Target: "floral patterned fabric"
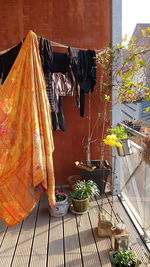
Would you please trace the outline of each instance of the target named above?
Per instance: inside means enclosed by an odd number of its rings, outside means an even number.
[[[9,226],[15,225],[27,216],[35,206],[44,190],[48,196],[50,205],[54,207],[55,201],[54,175],[52,153],[54,149],[53,142],[49,103],[47,98],[45,81],[40,58],[37,36],[31,31],[30,31],[27,36],[7,78],[0,89],[0,215]]]

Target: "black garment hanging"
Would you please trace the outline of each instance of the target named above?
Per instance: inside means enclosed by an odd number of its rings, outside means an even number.
[[[0,55],[0,80],[2,77],[2,55]]]
[[[63,74],[66,74],[69,70],[70,63],[69,59],[69,55],[67,53],[53,52],[52,54],[51,69],[52,72],[59,72]]]
[[[40,38],[39,41],[39,49],[42,65],[44,73],[48,72],[50,70],[52,58],[52,52],[51,45],[50,41],[47,40],[43,38]]]
[[[84,117],[85,104],[85,93],[88,93],[93,92],[95,84],[96,84],[96,54],[94,50],[81,50],[73,48],[69,48],[71,65],[72,65],[72,69],[80,87],[80,116],[83,117]]]
[[[1,58],[0,61],[1,61],[0,65],[1,69],[0,71],[2,79],[2,83],[4,83],[4,82],[7,77],[7,75],[8,75],[11,68],[15,60],[16,59],[22,45],[22,42],[19,43],[19,44],[12,48],[8,51],[6,53],[2,54],[0,58]]]
[[[52,85],[52,73],[59,72],[65,74],[69,69],[69,59],[68,55],[64,53],[52,52],[51,45],[50,41],[46,40],[47,39],[40,38],[39,41],[39,47],[42,64],[45,77],[47,94],[51,108],[52,114],[52,120],[53,130],[57,130],[61,129],[62,131],[66,130],[64,114],[63,109],[63,99],[59,97],[57,97],[54,91],[54,89]]]

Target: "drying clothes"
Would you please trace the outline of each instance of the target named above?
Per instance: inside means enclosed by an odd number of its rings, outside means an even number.
[[[70,70],[70,72],[65,74],[65,75],[61,73],[54,73],[52,74],[47,72],[45,75],[46,85],[48,98],[50,103],[52,113],[53,112],[57,112],[59,111],[58,102],[60,96],[73,96],[75,80],[73,73]]]
[[[2,77],[2,55],[0,55],[0,80]]]
[[[51,109],[51,113],[52,121],[53,130],[60,130],[65,131],[66,129],[64,116],[63,107],[63,102],[62,98],[60,99],[55,92],[54,87],[52,87],[52,76],[51,72],[47,73],[45,73],[46,88],[47,94]]]
[[[51,112],[58,112],[57,97],[57,96],[53,87],[52,86],[52,74],[51,72],[47,72],[45,73],[46,89],[48,98],[51,108]]]
[[[53,52],[52,55],[51,70],[51,72],[59,72],[63,74],[65,74],[69,71],[70,63],[69,59],[69,55],[66,53]]]
[[[74,91],[74,87],[75,79],[73,74],[71,70],[69,71],[71,72],[67,72],[65,75],[61,73],[53,73],[52,76],[52,87],[56,90],[54,90],[57,96],[73,96]]]
[[[77,75],[79,84],[81,89],[86,93],[93,92],[94,88],[94,87],[96,84],[96,55],[95,51],[89,50],[80,50],[78,54],[79,61],[78,62]]]
[[[42,64],[44,72],[44,73],[55,72],[60,72],[64,74],[69,71],[69,67],[70,63],[69,59],[69,55],[66,53],[52,52],[51,44],[50,41],[47,40],[41,37],[39,37],[39,47]]]
[[[85,104],[85,93],[88,93],[93,92],[95,84],[96,84],[96,55],[94,50],[81,50],[74,48],[69,48],[70,58],[72,69],[80,87],[80,116],[83,117],[84,117]]]
[[[47,193],[50,205],[54,206],[55,202],[54,187],[54,175],[52,153],[54,149],[50,113],[50,106],[47,98],[45,81],[40,58],[37,37],[31,30],[26,37],[21,49],[13,65],[7,78],[1,88],[0,93],[0,180],[0,215],[9,226],[15,225],[27,216],[35,206],[43,191]]]
[[[50,71],[52,62],[52,52],[51,45],[50,41],[47,40],[41,37],[37,39],[39,39],[39,45],[40,55],[42,63],[42,65],[44,72],[45,73],[49,71]]]
[[[47,93],[49,101],[51,108],[52,114],[52,118],[53,130],[57,130],[62,129],[60,130],[65,131],[66,129],[64,117],[63,106],[63,101],[62,96],[73,96],[74,91],[76,83],[75,80],[75,78],[72,71],[70,69],[70,71],[65,74],[65,75],[59,72],[60,73],[53,73],[51,74],[50,72],[45,73],[45,77],[46,83]]]
[[[80,50],[76,48],[73,48],[69,47],[68,49],[69,53],[70,63],[74,74],[76,79],[78,80],[78,72],[79,60],[78,55]]]
[[[74,90],[75,79],[73,74],[71,70],[69,71],[71,72],[67,72],[65,75],[61,73],[53,73],[52,76],[52,92],[54,93],[53,98],[53,100],[55,99],[55,112],[53,112],[52,116],[53,130],[59,130],[65,131],[66,129],[65,121],[64,117],[63,104],[63,96],[73,96]],[[52,104],[54,101],[51,101]],[[51,105],[54,106],[53,104]]]
[[[46,88],[47,94],[51,108],[52,116],[52,120],[53,130],[57,130],[61,129],[63,131],[67,130],[66,129],[65,124],[65,120],[63,110],[63,103],[62,99],[59,99],[52,84],[52,73],[55,72],[60,72],[65,74],[69,69],[69,58],[67,54],[63,53],[52,52],[51,45],[50,41],[47,40],[41,37],[38,38],[39,42],[39,45],[40,55],[46,83]]]
[[[19,44],[12,48],[8,51],[5,53],[1,55],[0,62],[1,60],[0,67],[1,69],[0,70],[2,78],[2,83],[4,82],[7,77],[7,74],[8,76],[10,70],[13,65],[13,64],[16,59],[22,45],[22,42],[19,43]]]
[[[53,130],[59,130],[66,131],[65,119],[64,118],[63,102],[63,97],[59,97],[58,104],[58,112],[52,112],[52,118]]]

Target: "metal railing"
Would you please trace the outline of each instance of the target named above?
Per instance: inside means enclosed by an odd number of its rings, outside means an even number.
[[[126,209],[134,224],[144,241],[149,250],[150,248],[150,165],[145,162],[143,158],[143,153],[144,147],[138,144],[131,140],[133,150],[132,154],[121,158],[121,167],[120,188],[120,192],[119,196],[122,203]],[[133,129],[122,123],[120,125],[125,127],[127,131],[131,133],[135,136],[139,138],[140,140],[146,137],[148,135],[139,132]]]

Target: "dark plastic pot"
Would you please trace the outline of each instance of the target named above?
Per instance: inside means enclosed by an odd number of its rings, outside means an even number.
[[[83,177],[83,179],[87,181],[88,180],[93,180],[97,185],[100,191],[100,194],[103,194],[105,192],[105,188],[107,180],[107,178],[111,172],[111,167],[107,161],[104,161],[103,163],[103,167],[100,168],[100,161],[96,160],[92,160],[91,163],[92,166],[96,166],[96,167],[93,171],[89,171],[87,170],[81,169],[81,173]],[[86,164],[86,161],[82,161],[82,163]]]

